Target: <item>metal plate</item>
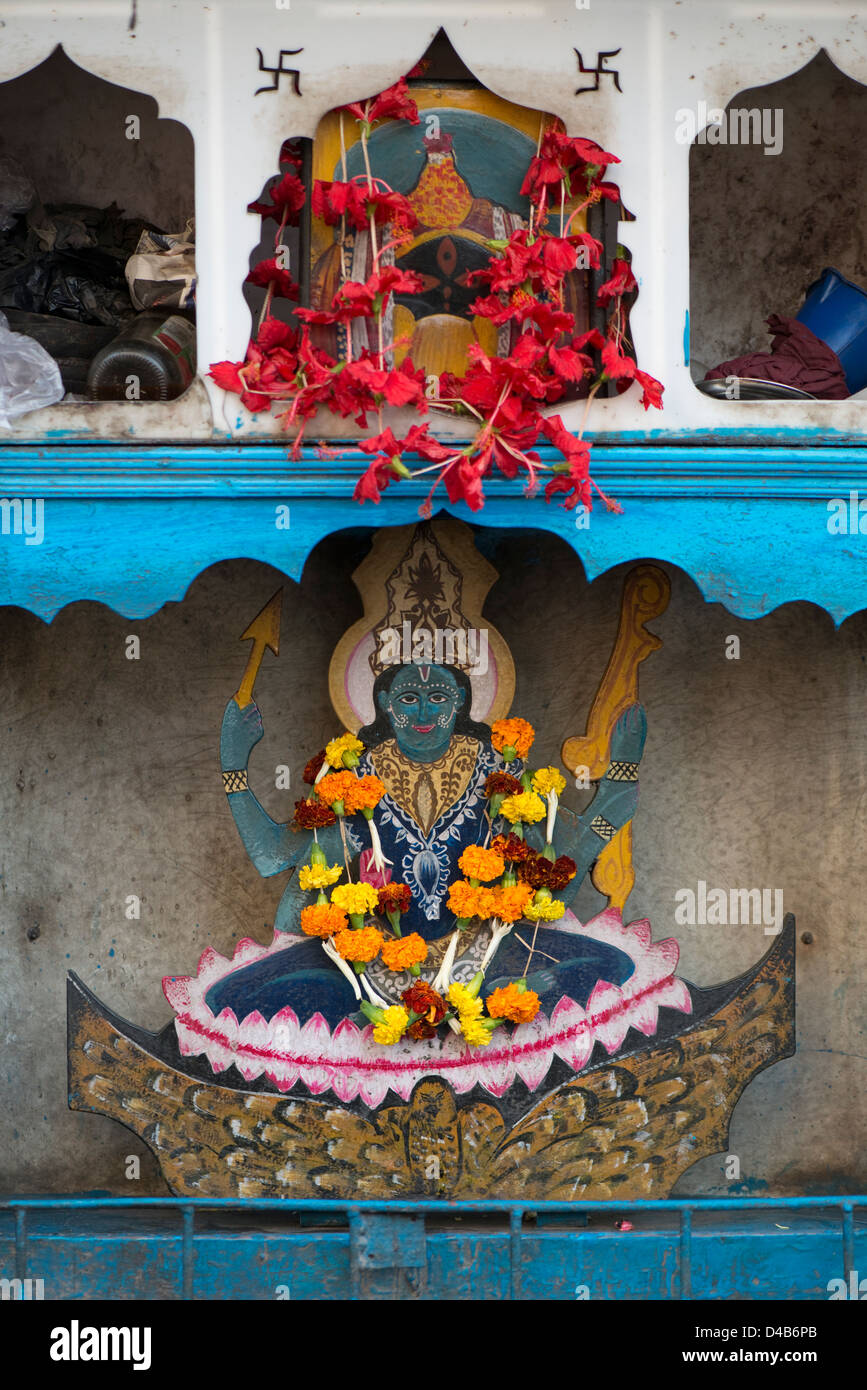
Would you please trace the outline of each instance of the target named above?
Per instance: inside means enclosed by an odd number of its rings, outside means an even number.
[[[700,381],[695,384],[700,391],[716,399],[743,400],[749,401],[774,399],[813,400],[818,398],[802,390],[780,383],[762,379],[727,377]]]

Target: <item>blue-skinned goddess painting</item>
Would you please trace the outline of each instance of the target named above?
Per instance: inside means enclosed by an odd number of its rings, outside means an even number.
[[[569,908],[583,879],[623,843],[636,809],[647,719],[638,699],[623,698],[605,734],[605,755],[591,803],[580,815],[559,804],[567,781],[560,769],[535,765],[531,723],[510,713],[515,676],[507,644],[480,612],[495,573],[473,546],[469,529],[451,520],[381,533],[355,580],[365,600],[366,614],[337,647],[329,674],[332,701],[343,728],[305,768],[306,792],[289,823],[274,822],[254,795],[247,764],[263,733],[263,715],[255,701],[229,700],[222,723],[220,753],[225,791],[244,849],[262,876],[289,876],[275,913],[273,942],[266,947],[244,939],[230,960],[206,950],[196,976],[166,979],[182,1054],[206,1056],[216,1072],[234,1064],[245,1078],[264,1077],[282,1091],[294,1086],[378,1105],[390,1089],[405,1098],[421,1076],[442,1075],[458,1093],[478,1085],[500,1096],[518,1079],[537,1086],[557,1057],[579,1071],[597,1044],[616,1052],[630,1027],[652,1035],[660,1007],[690,1012],[690,993],[675,973],[677,943],[652,941],[648,923],[624,924],[615,903],[584,925]]]

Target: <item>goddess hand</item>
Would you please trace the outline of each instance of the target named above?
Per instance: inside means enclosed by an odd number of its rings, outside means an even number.
[[[225,771],[240,770],[246,768],[250,753],[263,736],[264,730],[260,711],[254,700],[241,711],[232,697],[227,704],[222,723],[220,746],[221,768]]]
[[[629,763],[639,763],[643,752],[647,729],[646,713],[643,706],[638,702],[627,708],[616,721],[611,737],[610,750],[611,761],[621,761]]]

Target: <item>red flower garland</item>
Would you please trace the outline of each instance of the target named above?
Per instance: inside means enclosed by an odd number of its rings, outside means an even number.
[[[520,190],[532,202],[529,225],[515,230],[506,241],[492,242],[492,260],[468,278],[486,288],[469,309],[499,325],[513,322],[520,330],[507,357],[488,357],[477,343],[470,347],[466,375],[441,374],[436,398],[425,395],[426,376],[407,356],[399,367],[388,366],[383,320],[390,295],[419,293],[423,283],[417,274],[382,262],[384,252],[407,241],[417,220],[407,199],[372,176],[367,143],[375,121],[390,119],[420,122],[404,78],[377,97],[343,108],[358,122],[366,174],[348,181],[315,181],[311,211],[330,225],[369,230],[374,269],[366,281],[344,281],[327,310],[296,309],[300,333],[269,315],[273,296],[297,301],[299,288],[280,259],[283,230],[297,222],[306,192],[291,168],[301,165],[297,149],[287,141],[280,159],[291,167],[270,191],[271,203],[251,203],[248,209],[278,222],[274,257],[255,265],[246,280],[268,288],[258,327],[243,363],[213,363],[210,374],[220,388],[236,392],[250,411],[267,409],[273,399],[290,402],[279,418],[296,431],[292,454],[298,458],[307,421],[322,407],[368,428],[368,413],[376,413],[379,432],[358,444],[359,453],[372,456],[354,491],[356,500],[376,502],[394,480],[431,473],[435,479],[420,512],[429,517],[436,488],[443,482],[451,502],[463,501],[474,511],[484,506],[484,480],[496,469],[509,480],[525,472],[527,496],[536,493],[542,471],[554,474],[544,488],[547,501],[561,493],[564,507],[591,506],[593,487],[611,510],[621,510],[590,477],[590,445],[569,430],[559,415],[543,415],[544,408],[563,398],[572,384],[591,381],[585,411],[605,380],[613,380],[619,393],[638,381],[642,406],[661,408],[663,387],[623,350],[626,322],[623,300],[638,287],[627,259],[616,258],[610,278],[597,290],[597,304],[610,309],[605,335],[595,329],[576,335],[573,316],[564,309],[564,280],[577,266],[599,268],[602,245],[587,233],[570,230],[578,214],[604,197],[619,203],[619,189],[602,178],[608,166],[620,161],[594,143],[553,128],[544,132]],[[382,422],[385,405],[448,413],[473,423],[474,437],[462,447],[433,438],[429,422],[411,427],[401,440]],[[310,341],[310,325],[346,325],[358,317],[373,322],[377,345],[339,362]],[[534,449],[541,437],[562,454],[562,463],[544,464]],[[425,466],[410,470],[404,458],[421,457]],[[589,349],[599,352],[602,370],[597,376]],[[567,219],[565,205],[580,200]],[[559,216],[557,232],[545,230]]]

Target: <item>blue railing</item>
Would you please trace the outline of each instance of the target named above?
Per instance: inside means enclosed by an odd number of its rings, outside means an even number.
[[[347,1223],[352,1256],[350,1264],[350,1297],[360,1298],[362,1265],[357,1255],[362,1229],[377,1217],[385,1223],[392,1217],[507,1216],[509,1225],[509,1297],[520,1299],[525,1217],[568,1217],[577,1222],[592,1214],[604,1213],[624,1219],[640,1214],[678,1213],[679,1217],[679,1256],[676,1282],[678,1299],[692,1298],[693,1240],[693,1217],[697,1214],[776,1211],[805,1213],[831,1210],[839,1214],[843,1280],[848,1288],[855,1272],[855,1211],[867,1209],[867,1195],[817,1197],[741,1198],[558,1202],[405,1200],[263,1199],[54,1197],[22,1197],[0,1201],[0,1210],[15,1213],[15,1278],[28,1279],[28,1216],[35,1212],[106,1212],[133,1209],[176,1211],[181,1217],[180,1284],[183,1299],[193,1298],[196,1252],[196,1216],[204,1211],[236,1211],[251,1215],[259,1213],[343,1215]],[[580,1229],[570,1232],[571,1238],[580,1240],[585,1232]],[[427,1230],[423,1232],[427,1252]]]

